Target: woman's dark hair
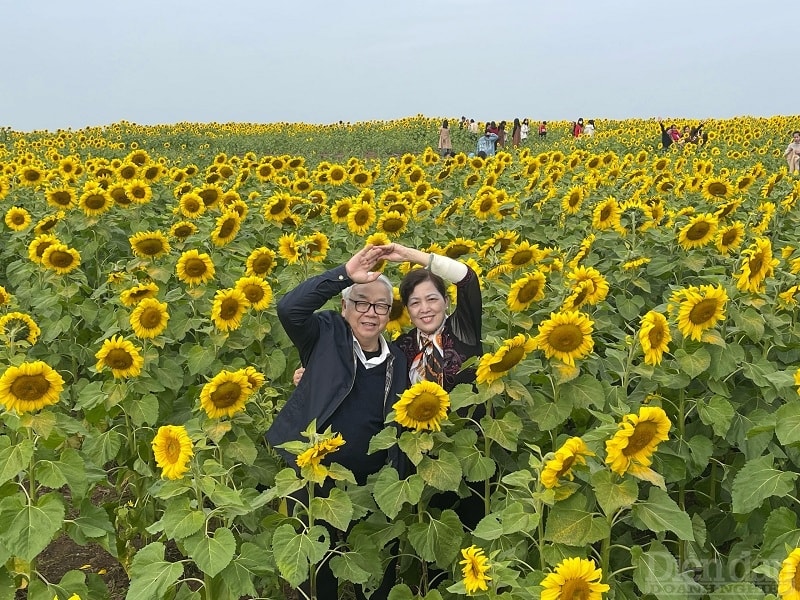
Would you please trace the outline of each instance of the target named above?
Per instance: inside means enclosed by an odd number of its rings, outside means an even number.
[[[428,281],[432,282],[437,290],[441,294],[443,298],[447,299],[447,293],[444,281],[441,277],[424,268],[415,268],[406,274],[399,284],[399,291],[403,305],[407,305],[410,296],[418,285],[424,281]]]
[[[442,127],[446,129],[448,128],[448,120],[446,119],[444,119],[442,123]]]

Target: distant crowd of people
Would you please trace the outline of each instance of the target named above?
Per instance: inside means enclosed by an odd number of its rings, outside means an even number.
[[[528,118],[515,118],[509,130],[507,121],[488,121],[480,134],[479,123],[473,119],[462,116],[458,125],[460,129],[476,136],[476,146],[474,155],[485,157],[495,155],[498,150],[508,146],[519,148],[531,134],[531,126]],[[685,125],[681,132],[675,122],[666,127],[660,117],[657,119],[661,132],[661,145],[664,150],[674,144],[681,145],[689,143],[697,145],[706,144],[709,138],[702,122],[695,126]],[[570,123],[569,133],[575,138],[592,137],[596,132],[595,119],[585,120],[581,117]],[[441,156],[446,157],[454,155],[448,120],[444,119],[440,128],[438,147]],[[786,155],[790,171],[800,173],[800,139],[797,139],[797,154],[787,149]],[[548,136],[548,121],[540,121],[537,127],[538,137],[543,140]]]
[[[482,157],[495,155],[498,150],[509,145],[515,148],[520,147],[529,137],[531,132],[529,119],[523,119],[515,118],[509,133],[507,121],[497,122],[493,121],[487,122],[481,135],[478,122],[473,119],[468,119],[463,115],[459,123],[459,128],[477,136],[476,149],[475,154]],[[447,120],[443,120],[440,130],[439,142],[438,146],[440,154],[444,157],[453,155],[452,144]],[[541,139],[547,138],[547,121],[542,121],[538,126],[538,134]]]
[[[676,124],[672,123],[669,127],[665,127],[661,119],[658,118],[661,134],[661,143],[663,149],[667,149],[673,144],[682,145],[688,143],[699,145],[705,144],[708,140],[708,134],[703,131],[704,123],[700,122],[697,126],[692,127],[685,125],[681,133]]]

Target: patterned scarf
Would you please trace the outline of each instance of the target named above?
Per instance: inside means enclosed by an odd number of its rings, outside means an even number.
[[[443,352],[441,342],[441,335],[444,324],[434,333],[429,335],[422,332],[418,331],[419,352],[416,355],[411,365],[409,373],[411,384],[415,384],[421,381],[431,381],[443,386]]]

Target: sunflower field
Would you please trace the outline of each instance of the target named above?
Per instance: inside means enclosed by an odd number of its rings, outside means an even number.
[[[392,600],[476,597],[511,599],[800,599],[800,501],[796,492],[800,463],[800,328],[796,303],[800,294],[800,180],[788,173],[783,153],[797,118],[707,120],[708,142],[661,149],[658,124],[651,120],[601,121],[593,138],[571,138],[568,123],[550,123],[550,134],[485,159],[473,156],[476,137],[453,127],[454,156],[443,161],[434,148],[441,119],[418,118],[326,126],[287,123],[138,125],[127,122],[75,131],[0,133],[0,422],[0,599],[222,600],[307,597],[300,584],[313,580],[316,565],[328,560],[348,599],[355,584],[374,589],[391,557],[400,557]],[[299,431],[289,450],[297,454],[301,472],[287,468],[263,435],[292,390],[298,355],[276,318],[275,301],[306,278],[343,263],[364,245],[393,242],[466,261],[479,275],[483,294],[483,356],[473,361],[478,383],[445,394],[417,392],[436,408],[430,422],[398,432],[391,422],[371,442],[376,451],[398,445],[416,467],[407,478],[388,465],[361,487],[334,460],[343,439],[334,432]],[[123,566],[130,582],[126,590],[110,590],[101,573],[75,569],[53,581],[37,568],[37,557],[64,535],[80,546],[99,545]],[[479,490],[486,516],[470,530],[454,511],[428,506],[438,492],[466,493]],[[295,512],[286,497],[331,477],[335,489]],[[397,294],[387,334],[394,337],[411,326]],[[397,284],[410,265],[385,265],[385,273]]]

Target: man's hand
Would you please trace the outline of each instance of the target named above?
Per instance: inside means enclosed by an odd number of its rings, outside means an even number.
[[[372,271],[376,264],[385,258],[388,246],[377,246],[367,245],[349,259],[345,266],[348,277],[355,283],[369,283],[376,280],[381,273]]]
[[[293,383],[295,386],[299,385],[300,380],[301,380],[305,370],[303,367],[299,367],[294,373],[293,376]]]

